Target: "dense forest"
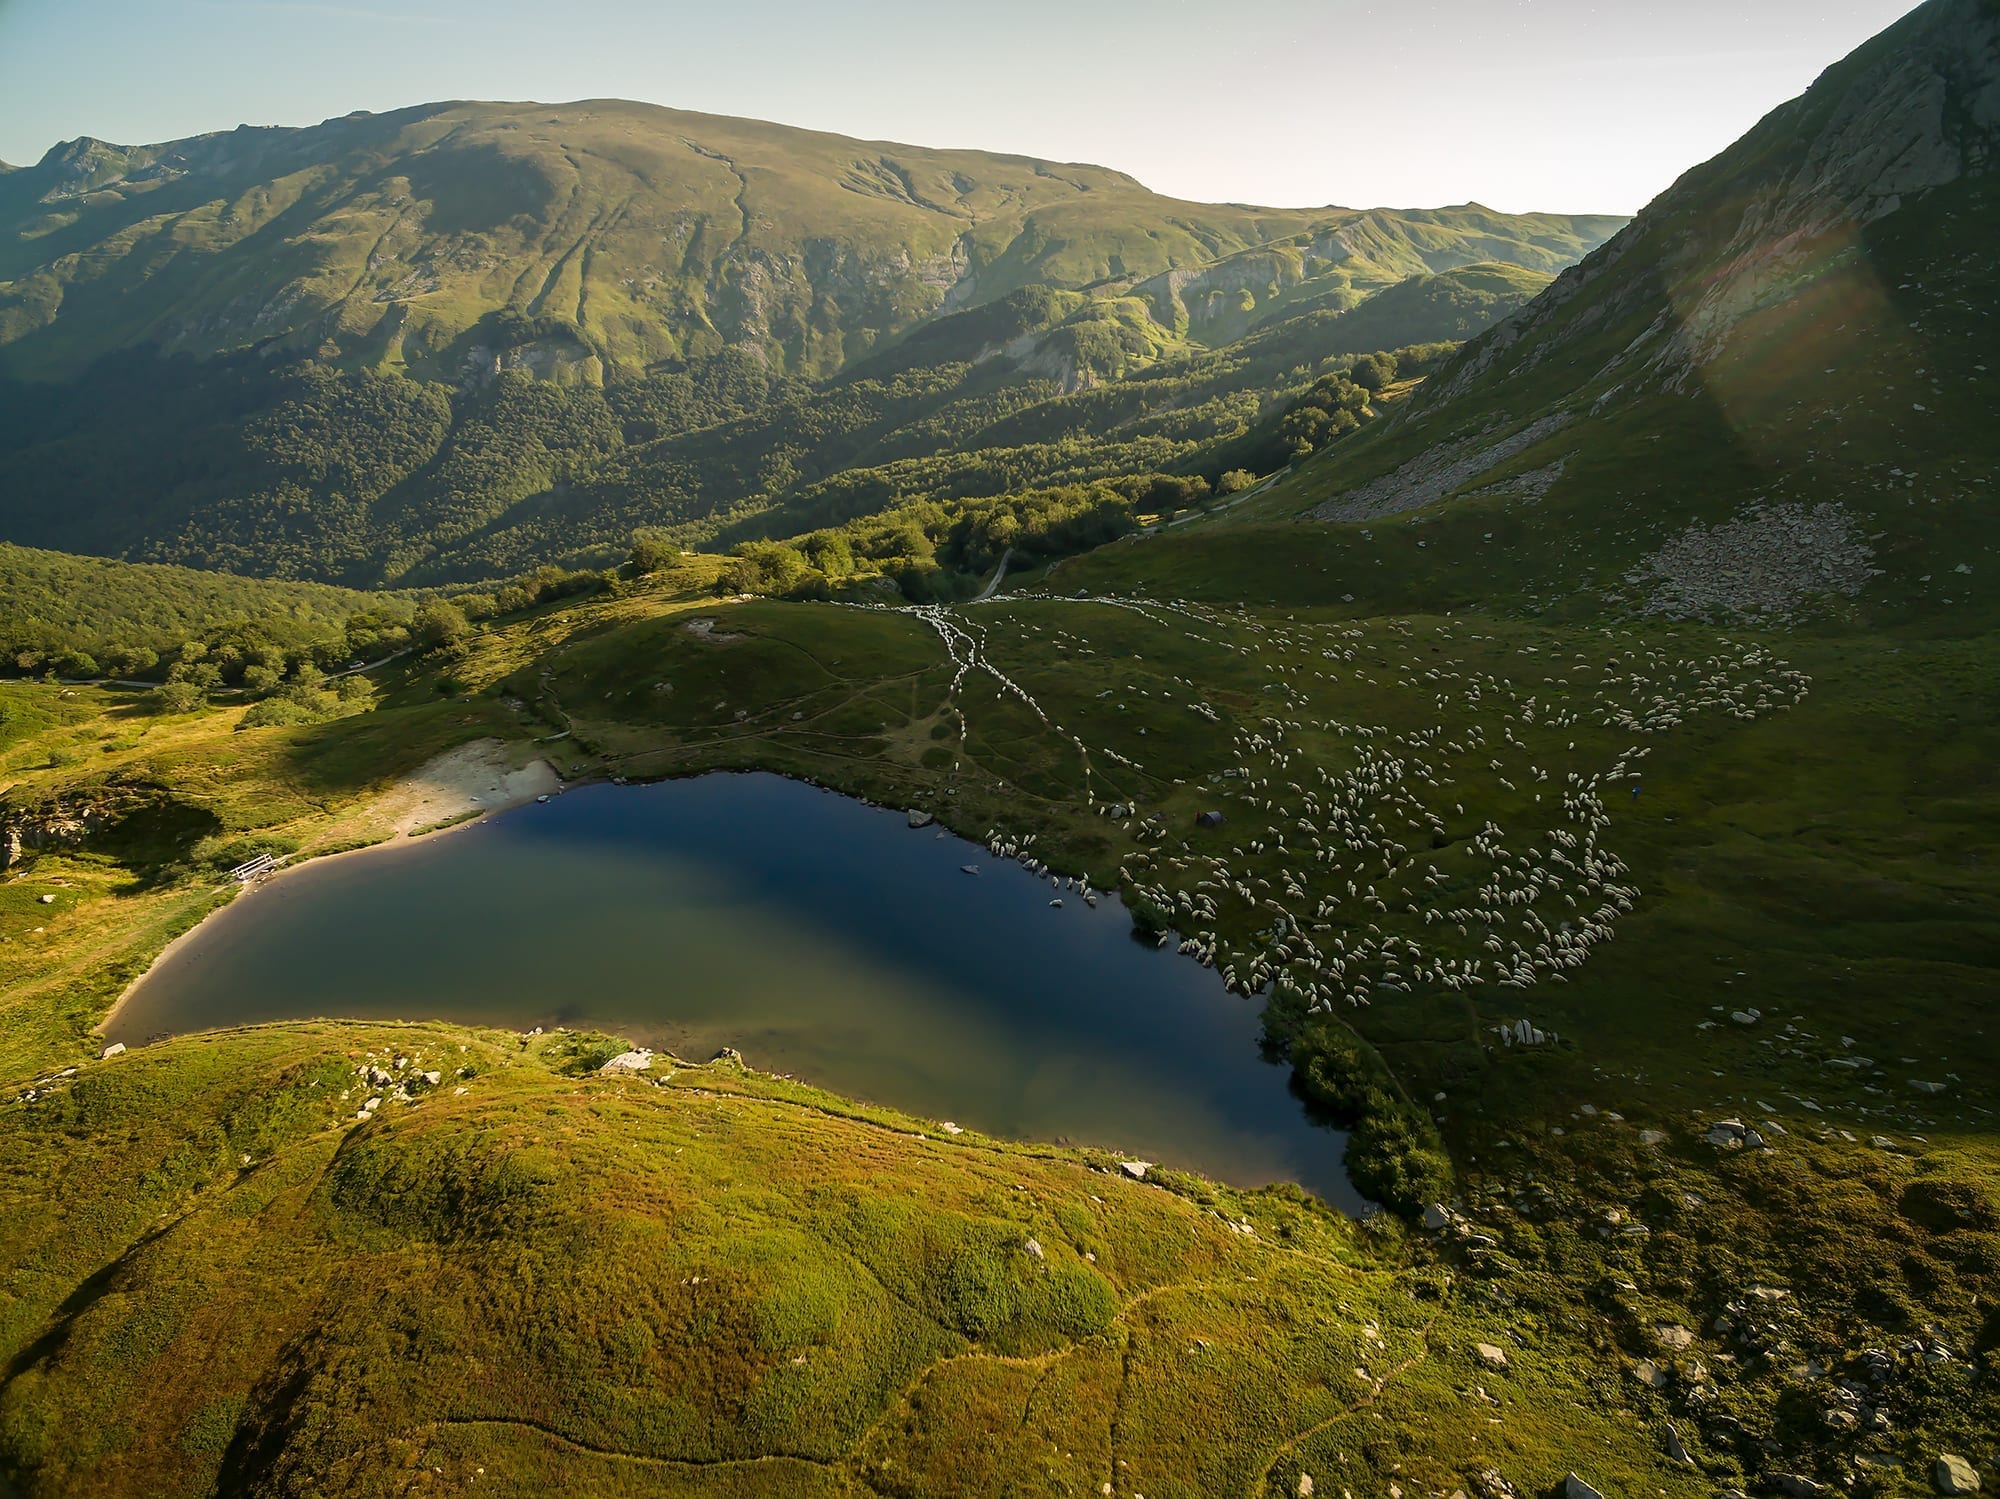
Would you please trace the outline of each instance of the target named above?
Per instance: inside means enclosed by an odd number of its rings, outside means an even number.
[[[318,360],[164,357],[149,349],[108,355],[72,384],[13,382],[0,390],[0,540],[55,550],[361,588],[440,586],[507,579],[546,563],[598,569],[621,559],[636,531],[702,547],[795,536],[910,503],[979,499],[1155,472],[1217,478],[1226,467],[1269,471],[1289,455],[1257,436],[1316,380],[1347,370],[1364,350],[1341,349],[1341,313],[1314,310],[1264,325],[1219,350],[1173,340],[1133,298],[1091,298],[1035,287],[943,319],[831,381],[787,376],[741,348],[595,384],[545,380],[515,369],[459,386]],[[1527,286],[1480,291],[1472,331],[1519,305]],[[1442,340],[1404,353],[1419,372],[1452,344]],[[1217,468],[1209,454],[1230,442],[1252,444]],[[1425,327],[1415,314],[1393,320],[1397,327]]]

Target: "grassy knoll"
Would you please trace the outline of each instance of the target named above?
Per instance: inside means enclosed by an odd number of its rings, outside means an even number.
[[[625,1079],[573,1075],[600,1054],[587,1039],[319,1024],[187,1040],[85,1067],[5,1118],[7,1297],[0,1324],[14,1353],[0,1415],[10,1458],[48,1492],[277,1493],[531,1492],[929,1494],[1133,1491],[1172,1496],[1293,1489],[1417,1369],[1463,1370],[1470,1341],[1500,1336],[1497,1318],[1453,1305],[1437,1272],[1407,1264],[1393,1234],[1371,1238],[1296,1194],[1231,1194],[1192,1180],[1137,1184],[1091,1153],[928,1135],[922,1124],[720,1063]],[[1522,1429],[1489,1441],[1516,1461],[1560,1467],[1567,1433]],[[413,1091],[359,1120],[373,1066]],[[1581,1394],[1573,1376],[1555,1368],[1533,1375],[1538,1395]]]

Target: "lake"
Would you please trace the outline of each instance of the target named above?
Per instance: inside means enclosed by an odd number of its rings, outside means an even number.
[[[904,815],[769,774],[712,774],[650,786],[589,786],[443,834],[309,864],[258,886],[195,931],[149,972],[105,1030],[129,1044],[185,1031],[320,1016],[601,1029],[699,1062],[729,1044],[757,1069],[789,1073],[841,1093],[998,1135],[1102,1146],[1245,1186],[1292,1180],[1351,1212],[1365,1206],[1342,1172],[1343,1134],[1314,1122],[1258,1046],[1258,1004],[1227,992],[1211,969],[1131,938],[1129,915],[1112,895],[1094,909],[1016,864],[936,829],[911,830]]]

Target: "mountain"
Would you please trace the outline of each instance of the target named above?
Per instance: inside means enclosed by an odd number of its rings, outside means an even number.
[[[1497,215],[1476,205],[1416,213],[1192,204],[1158,196],[1118,171],[971,151],[928,150],[608,99],[562,105],[453,103],[337,119],[306,129],[249,128],[146,147],[75,139],[0,182],[0,370],[18,375],[72,376],[96,357],[145,342],[171,352],[324,354],[456,380],[509,364],[585,381],[738,348],[758,350],[777,371],[825,377],[925,319],[1037,285],[1141,290],[1171,323],[1241,330],[1243,300],[1283,306],[1494,259],[1553,273],[1604,239],[1619,219]]]
[[[1427,564],[1448,596],[1491,574],[1497,531],[1525,603],[1746,619],[1828,607],[1884,623],[1921,616],[1986,627],[2000,598],[1993,474],[2000,469],[2000,435],[1991,419],[2000,357],[2000,179],[2000,7],[1991,0],[1933,0],[1838,64],[1715,159],[1690,171],[1613,239],[1467,348],[1393,419],[1306,469],[1287,497],[1323,520],[1361,522],[1404,516],[1427,525]]]
[[[0,539],[46,548],[354,585],[479,579],[558,561],[602,564],[647,528],[686,543],[797,531],[898,500],[963,497],[1177,466],[1308,385],[1328,357],[1468,337],[1514,309],[1623,221],[1495,213],[1476,204],[1421,212],[1183,204],[1102,168],[898,146],[613,101],[559,106],[452,104],[134,148],[74,140],[0,181]]]

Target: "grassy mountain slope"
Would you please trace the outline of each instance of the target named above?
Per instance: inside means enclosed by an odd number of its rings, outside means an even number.
[[[1690,172],[1616,238],[1467,349],[1396,417],[1287,477],[1253,515],[1307,514],[1344,525],[1325,543],[1352,584],[1360,554],[1338,541],[1366,522],[1417,559],[1392,585],[1407,590],[1436,579],[1435,600],[1462,599],[1496,581],[1519,607],[1587,615],[1638,609],[1739,618],[1786,612],[1811,597],[1875,622],[1948,621],[1965,630],[1990,628],[2000,596],[1992,475],[2000,468],[2000,434],[1987,416],[1996,377],[2000,266],[1990,248],[2000,230],[2000,9],[1987,0],[1935,0],[1838,65],[1717,159]]]
[[[304,130],[250,129],[142,148],[72,140],[0,185],[0,369],[19,375],[74,375],[99,356],[142,343],[205,355],[251,350],[320,353],[457,380],[504,363],[587,380],[737,348],[756,348],[778,369],[822,377],[938,311],[978,304],[1034,283],[1069,288],[1141,281],[1275,245],[1263,282],[1302,282],[1326,271],[1379,283],[1497,258],[1553,272],[1602,240],[1618,220],[1498,216],[1475,206],[1414,214],[1197,205],[1159,197],[1116,171],[976,152],[920,149],[612,100],[557,105],[454,103],[343,118]]]
[[[485,578],[554,560],[604,562],[645,527],[691,541],[753,529],[780,534],[899,500],[1171,467],[1309,381],[1326,356],[1468,335],[1489,325],[1617,227],[1617,219],[1498,215],[1475,205],[1431,211],[1274,210],[1176,203],[1104,169],[908,148],[608,101],[569,106],[454,104],[136,148],[72,141],[0,185],[0,536],[33,546],[359,585]],[[1071,398],[1162,371],[1172,376],[1108,407]],[[1146,409],[1162,416],[1151,432],[1128,425]]]

